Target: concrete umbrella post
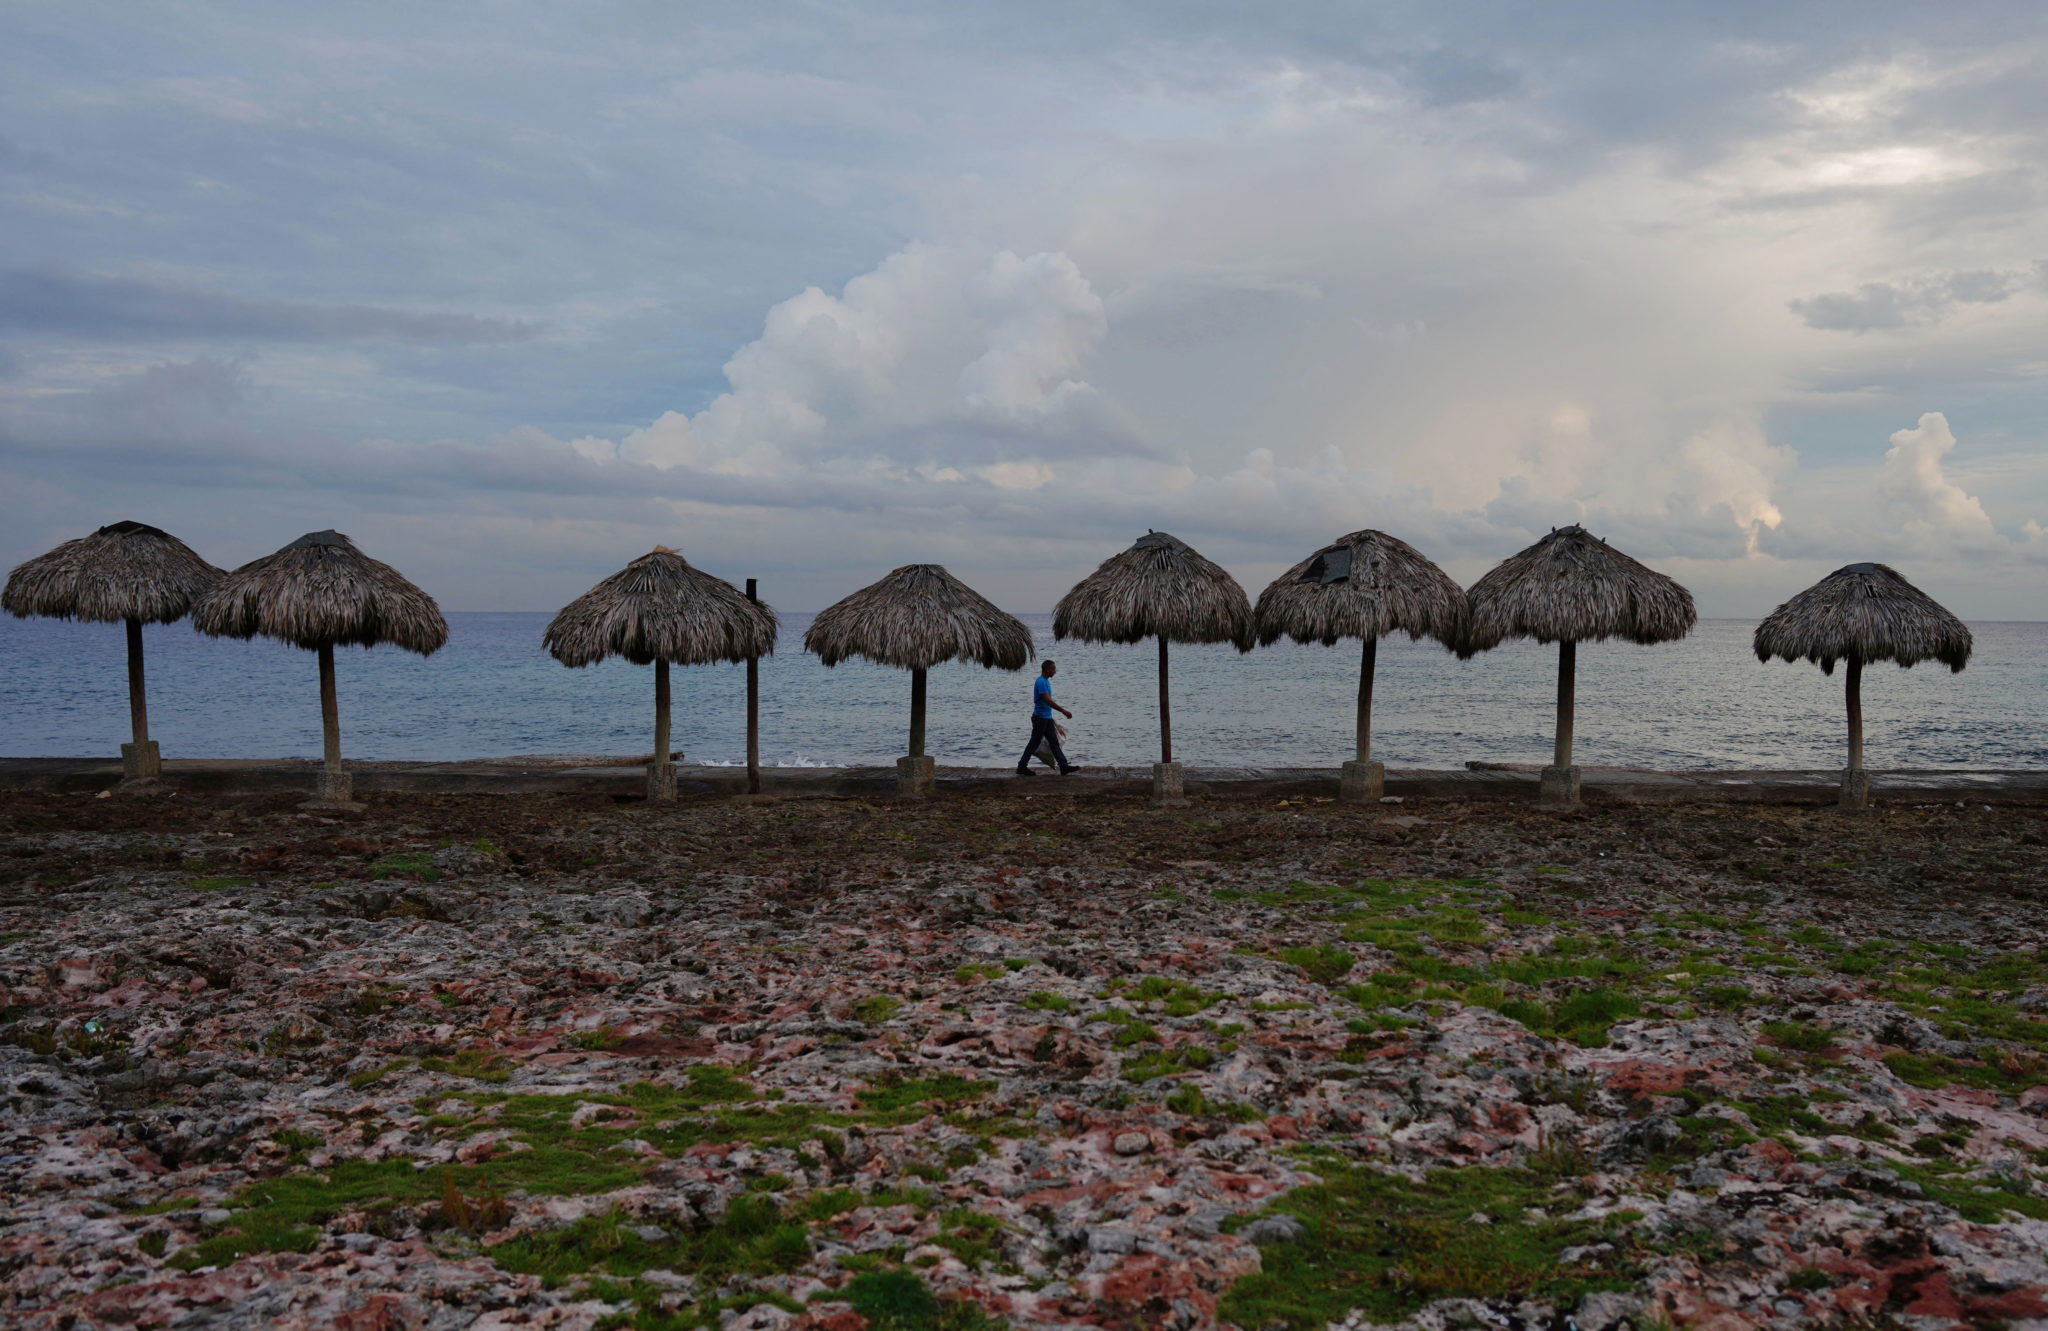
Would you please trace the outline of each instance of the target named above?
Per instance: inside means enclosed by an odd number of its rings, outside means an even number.
[[[759,759],[759,656],[749,656],[747,660],[747,793],[758,796],[761,790]],[[746,583],[746,596],[750,603],[758,603],[757,582],[756,578],[747,578]]]
[[[149,739],[146,699],[142,623],[137,617],[131,616],[125,619],[128,680],[131,710],[132,743],[121,746],[124,779],[143,779],[156,777],[162,773],[158,746]]]
[[[323,733],[323,768],[316,785],[316,799],[328,803],[345,803],[352,800],[352,776],[342,768],[338,715],[338,701],[333,643],[321,643],[317,649]]]
[[[898,794],[908,798],[927,799],[935,795],[935,760],[925,754],[927,675],[926,667],[914,667],[911,672],[911,715],[907,755],[898,761]]]
[[[1371,710],[1376,658],[1377,639],[1368,635],[1363,640],[1357,702],[1355,760],[1345,764],[1340,777],[1340,801],[1348,803],[1377,802],[1384,791],[1384,766],[1371,761]]]
[[[1556,725],[1553,764],[1541,773],[1538,801],[1545,805],[1564,807],[1577,806],[1580,801],[1580,774],[1572,759],[1573,724],[1574,718],[1576,641],[1563,639],[1559,644]]]
[[[1169,646],[1167,636],[1163,633],[1158,636],[1158,689],[1161,738],[1161,761],[1154,767],[1153,800],[1162,805],[1178,805],[1185,802],[1184,768],[1173,759],[1169,677]]]
[[[676,772],[671,760],[671,689],[669,661],[658,658],[655,662],[655,738],[652,759],[647,768],[647,799],[656,802],[673,802],[676,797]]]
[[[1848,756],[1837,805],[1844,810],[1862,810],[1868,807],[1869,785],[1863,759],[1863,720],[1860,688],[1863,662],[1859,654],[1852,653],[1848,656],[1845,685],[1848,737]]]

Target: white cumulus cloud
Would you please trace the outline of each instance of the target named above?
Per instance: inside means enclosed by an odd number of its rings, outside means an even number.
[[[814,286],[770,308],[760,337],[740,348],[723,367],[730,388],[693,416],[672,411],[620,441],[616,457],[665,469],[684,466],[730,475],[776,475],[829,463],[879,459],[907,465],[979,462],[1016,465],[1016,437],[1029,438],[1034,451],[1056,453],[1098,448],[1119,429],[1111,412],[1080,372],[1108,328],[1103,303],[1071,257],[1047,251],[1022,257],[1007,251],[978,259],[958,250],[913,244],[848,282],[837,297]],[[1025,473],[1006,470],[995,483],[1015,488]]]
[[[1903,521],[1903,531],[1910,539],[1932,547],[1942,545],[1969,547],[1990,546],[1999,540],[1991,519],[1978,499],[1945,476],[1942,461],[1958,444],[1943,412],[1923,413],[1916,427],[1892,433],[1879,481],[1880,494]]]

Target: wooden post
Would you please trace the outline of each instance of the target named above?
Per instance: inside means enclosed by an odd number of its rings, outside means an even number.
[[[1862,661],[1858,655],[1851,653],[1847,662],[1846,693],[1848,730],[1848,768],[1853,771],[1863,769],[1863,726],[1860,688]]]
[[[149,742],[145,687],[144,653],[141,621],[130,616],[126,621],[128,683],[130,696],[132,736],[137,752],[145,750]]]
[[[912,758],[924,756],[925,742],[927,679],[926,669],[920,667],[912,670],[911,718],[908,753]]]
[[[747,662],[747,789],[749,794],[760,794],[759,741],[759,658],[750,656]],[[750,602],[758,604],[757,581],[754,577],[746,580],[746,594]]]
[[[1171,740],[1170,703],[1168,682],[1169,676],[1169,659],[1168,640],[1161,634],[1158,640],[1158,676],[1159,708],[1162,748],[1162,763],[1173,763]]]
[[[1371,704],[1376,658],[1376,638],[1368,637],[1364,642],[1359,685],[1356,724],[1356,762],[1363,764],[1370,762],[1371,722]]]
[[[1557,692],[1556,731],[1553,766],[1561,769],[1572,766],[1572,754],[1575,684],[1575,642],[1570,640],[1560,641]]]
[[[655,732],[653,761],[658,765],[669,763],[671,749],[671,696],[669,664],[665,659],[657,659],[655,663]]]
[[[333,643],[323,643],[317,648],[323,730],[323,746],[324,768],[330,788],[339,788],[342,768],[338,716],[338,705]]]

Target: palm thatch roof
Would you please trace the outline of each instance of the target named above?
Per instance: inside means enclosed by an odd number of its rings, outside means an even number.
[[[1488,572],[1467,592],[1470,612],[1466,634],[1458,646],[1459,656],[1468,658],[1509,638],[1528,637],[1541,643],[1600,640],[1617,637],[1643,644],[1677,640],[1690,632],[1697,619],[1691,594],[1672,578],[1652,570],[1575,525],[1557,529]]]
[[[445,644],[448,627],[434,600],[388,565],[363,555],[346,535],[330,530],[307,534],[272,554],[236,568],[193,605],[194,628],[215,637],[271,637],[308,650],[328,646],[391,644],[427,656]]]
[[[875,583],[848,596],[817,615],[805,634],[804,645],[828,667],[855,656],[898,668],[925,669],[948,660],[978,662],[986,668],[1021,669],[1033,656],[1034,643],[1030,628],[965,585],[939,565],[915,564],[900,567]]]
[[[748,598],[730,583],[689,565],[680,555],[665,547],[658,547],[599,584],[558,613],[544,632],[543,645],[566,666],[587,666],[616,654],[639,666],[661,660],[680,665],[703,664],[721,660],[736,663],[773,653],[779,625],[772,609]]]
[[[225,576],[181,541],[156,527],[129,520],[101,527],[91,535],[68,541],[14,568],[0,597],[0,605],[17,617],[39,616],[97,621],[173,622],[188,613],[194,601]]]
[[[1333,645],[1341,638],[1373,640],[1404,630],[1416,641],[1427,636],[1454,647],[1463,633],[1467,609],[1465,592],[1452,578],[1408,543],[1380,531],[1368,529],[1344,535],[1287,570],[1262,592],[1254,612],[1260,642],[1268,647],[1285,635],[1299,642]]]
[[[1853,656],[1864,662],[1890,660],[1908,668],[1922,660],[1935,659],[1960,673],[1973,651],[1973,634],[1960,620],[1887,565],[1861,563],[1843,567],[1778,607],[1757,628],[1752,642],[1759,661],[1809,659],[1831,676],[1835,661]]]
[[[1170,534],[1151,531],[1126,551],[1109,559],[1064,595],[1055,608],[1054,636],[1091,642],[1135,643],[1150,636],[1181,643],[1229,642],[1246,652],[1254,645],[1255,627],[1250,604],[1243,590],[1228,573]]]

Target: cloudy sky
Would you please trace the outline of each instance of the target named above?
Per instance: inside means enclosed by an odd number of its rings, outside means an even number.
[[[1013,610],[1034,611],[1149,526],[1181,535],[1257,588],[1321,542],[1364,525],[1403,535],[1467,582],[1553,525],[1577,520],[1692,586],[1706,615],[1757,615],[1841,562],[1886,559],[1973,619],[2048,617],[2048,8],[2014,4],[1071,4],[158,4],[16,0],[0,23],[0,563],[125,516],[165,525],[226,566],[331,525],[459,609],[552,609],[658,541],[794,610],[818,608],[900,562],[942,561]]]

